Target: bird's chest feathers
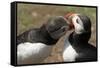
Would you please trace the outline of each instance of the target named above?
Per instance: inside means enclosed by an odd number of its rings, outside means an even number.
[[[17,50],[17,56],[18,60],[24,61],[22,60],[27,60],[31,59],[33,61],[37,61],[37,59],[40,60],[44,58],[48,56],[49,55],[50,55],[52,48],[52,46],[48,46],[42,43],[32,43],[26,42],[28,43],[23,43],[18,45]],[[40,58],[41,58],[41,59],[40,59]]]
[[[78,54],[72,46],[68,40],[68,37],[65,41],[64,46],[64,50],[63,55],[64,61],[68,62],[73,61],[75,61],[75,59],[78,55]]]

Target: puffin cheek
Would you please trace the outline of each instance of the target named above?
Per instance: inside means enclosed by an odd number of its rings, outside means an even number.
[[[58,39],[65,34],[65,31],[61,29],[58,30],[54,32],[50,33],[51,37],[55,39]]]
[[[80,33],[79,34],[83,32],[84,30],[84,29],[81,25],[77,24],[76,26],[75,24],[75,29],[76,33]]]

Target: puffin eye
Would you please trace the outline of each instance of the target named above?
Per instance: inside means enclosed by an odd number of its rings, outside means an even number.
[[[64,26],[60,28],[63,30],[64,33],[65,31],[67,27],[68,26]]]
[[[77,20],[76,18],[76,22],[79,24],[78,18]]]

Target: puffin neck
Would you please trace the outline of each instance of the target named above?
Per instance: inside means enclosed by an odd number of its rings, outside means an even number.
[[[91,36],[91,30],[90,32],[79,34],[78,34],[74,32],[71,33],[69,37],[69,42],[74,46],[76,46],[81,44],[85,45],[83,44],[87,44]]]
[[[68,39],[71,45],[76,51],[77,52],[81,52],[81,49],[86,48],[91,34],[91,32],[81,34],[77,34],[74,32],[72,32],[69,37]]]
[[[56,41],[57,43],[58,39],[53,39],[50,35],[46,29],[46,25],[42,25],[44,26],[40,27],[40,32],[45,39],[49,41],[46,42],[47,45],[51,45],[56,44]]]

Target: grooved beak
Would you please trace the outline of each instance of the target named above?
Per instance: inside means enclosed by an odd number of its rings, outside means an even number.
[[[69,30],[73,29],[74,27],[72,20],[72,17],[77,14],[74,13],[69,13],[64,16],[66,20],[67,19],[69,22],[69,26],[70,26]]]

